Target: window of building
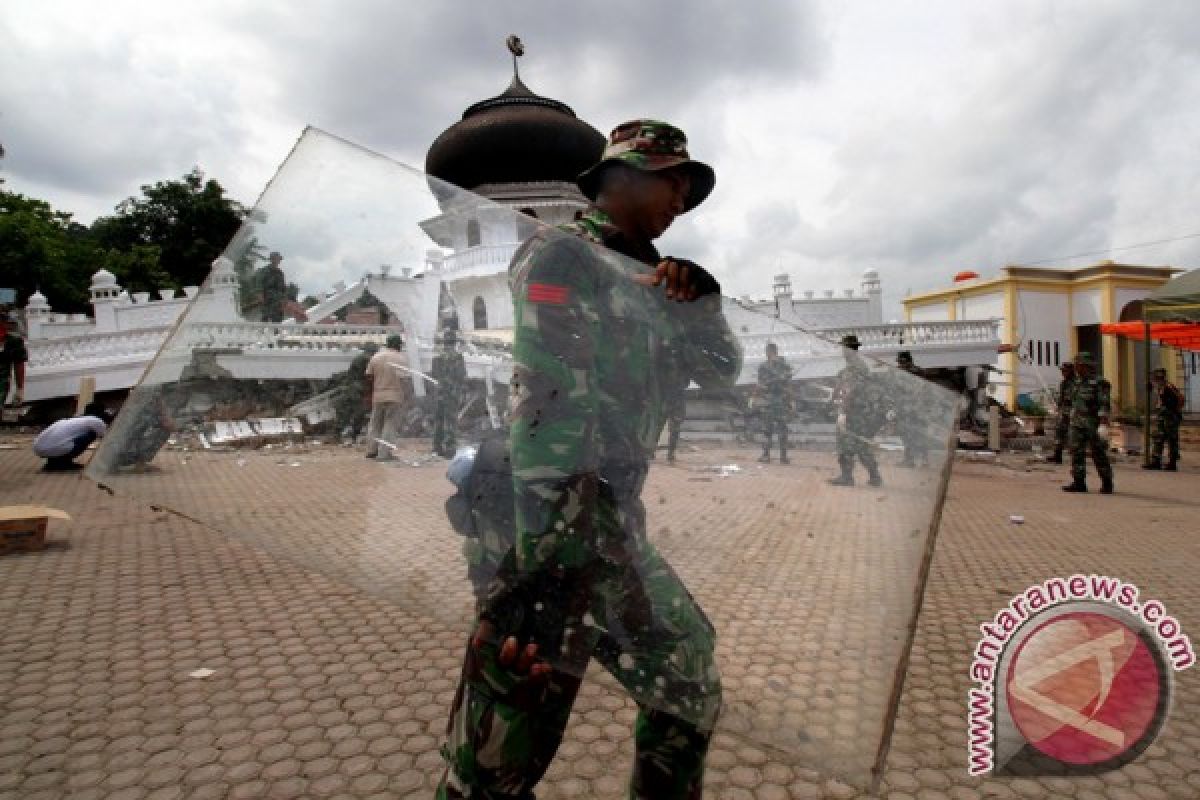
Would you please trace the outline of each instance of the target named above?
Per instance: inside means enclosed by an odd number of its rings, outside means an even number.
[[[486,304],[481,295],[474,298],[473,306],[474,330],[486,330],[488,326]]]
[[[1061,366],[1060,347],[1060,343],[1056,340],[1053,345],[1054,349],[1054,366]]]
[[[520,213],[521,213],[532,218],[537,219],[538,215],[534,209],[529,207],[526,207],[519,209]]]
[[[474,247],[481,244],[481,237],[479,223],[475,220],[469,220],[467,224],[467,247]]]

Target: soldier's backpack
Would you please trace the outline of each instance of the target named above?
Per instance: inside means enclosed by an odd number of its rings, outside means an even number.
[[[454,530],[464,536],[476,538],[480,535],[480,526],[485,524],[493,530],[512,531],[514,524],[514,502],[513,479],[507,432],[501,430],[488,433],[476,449],[472,458],[456,456],[447,475],[459,490],[445,502],[445,510]]]

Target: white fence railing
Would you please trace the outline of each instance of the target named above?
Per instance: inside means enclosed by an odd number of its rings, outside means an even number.
[[[446,272],[487,265],[504,264],[509,263],[519,244],[502,244],[500,245],[479,245],[448,256],[444,259],[443,268]]]

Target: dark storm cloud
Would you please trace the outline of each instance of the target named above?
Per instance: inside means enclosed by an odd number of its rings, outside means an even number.
[[[316,12],[250,13],[245,22],[261,32],[284,83],[282,106],[305,111],[308,121],[420,165],[433,138],[459,118],[469,104],[504,91],[512,74],[504,37],[517,32],[528,48],[520,66],[523,79],[534,91],[560,99],[603,132],[623,118],[651,114],[670,118],[740,84],[768,85],[794,81],[817,74],[827,55],[819,25],[807,2],[737,4],[707,0],[672,5],[621,0],[600,6],[536,0],[522,3],[366,3],[347,11],[328,9]]]

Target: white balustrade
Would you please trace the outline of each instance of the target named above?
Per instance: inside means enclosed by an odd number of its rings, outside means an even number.
[[[443,262],[443,271],[450,272],[468,268],[500,264],[507,265],[511,260],[519,244],[518,243],[494,245],[480,245],[446,256]]]
[[[101,334],[91,334],[63,338],[31,340],[27,343],[29,358],[28,365],[31,369],[48,368],[59,366],[75,366],[87,361],[100,362],[124,359],[135,356],[150,358],[159,350],[170,326],[160,326],[141,330]]]

